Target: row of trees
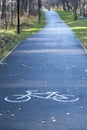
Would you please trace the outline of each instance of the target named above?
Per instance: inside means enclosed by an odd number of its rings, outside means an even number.
[[[80,11],[80,15],[85,16],[86,16],[86,14],[85,10],[86,12],[85,7],[86,0],[61,0],[63,5],[63,10],[68,10],[68,11],[72,10],[74,14],[74,20],[77,20],[78,17],[77,14],[78,9]]]
[[[10,27],[16,26],[17,22],[17,8],[18,10],[17,5],[18,0],[0,0],[0,26],[1,28],[4,27],[7,29],[10,25]],[[37,11],[38,7],[38,0],[19,0],[20,11],[19,9],[20,13],[20,16],[24,16],[22,15],[29,17],[29,15],[36,15],[38,10]]]
[[[54,6],[60,7],[61,4],[63,8],[63,10],[72,11],[74,15],[74,20],[77,20],[77,11],[79,10],[81,15],[86,16],[87,14],[86,15],[87,11],[86,13],[86,7],[85,9],[87,2],[87,0],[47,0],[51,2],[51,6],[55,7]]]
[[[71,9],[74,15],[74,20],[77,20],[78,16],[77,18],[77,10],[79,6],[80,0],[62,0],[63,8],[63,10],[67,10],[70,11]]]
[[[9,27],[13,27],[17,25],[17,4],[18,0],[0,0],[0,28],[4,28],[7,29]],[[52,3],[56,2],[57,6],[61,4],[62,4],[63,10],[68,10],[68,11],[72,10],[74,14],[74,20],[77,20],[77,11],[79,7],[80,11],[80,15],[81,14],[85,15],[85,1],[87,1],[87,0],[40,0],[41,1],[43,2],[46,1],[46,3],[50,4],[51,1],[53,6],[54,4]],[[39,0],[19,0],[20,12],[20,16],[24,16],[23,15],[27,17],[30,17],[28,16],[33,15],[37,14],[38,10],[38,2]]]

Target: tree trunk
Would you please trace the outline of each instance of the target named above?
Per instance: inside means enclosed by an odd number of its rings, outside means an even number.
[[[6,8],[6,0],[2,0],[2,11],[1,18],[4,19],[5,18]]]
[[[27,0],[27,14],[29,17],[29,0]]]
[[[75,8],[74,11],[74,20],[75,22],[78,18],[77,14],[77,10]]]
[[[7,16],[6,12],[7,14],[6,9],[6,0],[2,0],[2,11],[1,18],[4,20],[5,24],[5,28],[7,31]]]
[[[32,1],[30,0],[29,0],[29,10],[30,14],[32,9],[31,8]]]
[[[72,9],[72,10],[74,14],[74,20],[76,21],[78,19],[77,12],[78,4],[78,0],[73,0],[71,1]]]

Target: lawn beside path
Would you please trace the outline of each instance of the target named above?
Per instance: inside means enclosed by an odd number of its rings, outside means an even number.
[[[57,11],[60,16],[64,21],[67,25],[69,25],[74,32],[82,43],[83,43],[83,44],[87,49],[87,18],[86,18],[81,19],[78,13],[78,20],[76,21],[74,21],[74,17],[72,13],[72,12],[65,11],[59,10],[57,10]]]
[[[20,34],[17,34],[17,29],[0,30],[0,60],[6,56],[16,45],[26,38],[31,36],[31,35],[35,33],[44,27],[46,23],[45,20],[45,15],[43,11],[42,13],[41,20],[41,24],[39,24],[38,20],[38,16],[31,16],[25,20],[23,24],[20,28],[21,32]]]

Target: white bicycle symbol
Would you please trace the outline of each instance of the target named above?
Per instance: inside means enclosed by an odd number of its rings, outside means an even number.
[[[16,94],[9,97],[5,97],[5,101],[13,103],[18,103],[25,102],[31,100],[32,97],[36,98],[39,99],[37,98],[42,99],[47,99],[54,100],[60,102],[74,102],[79,100],[79,98],[74,95],[66,94],[59,94],[59,92],[52,92],[38,93],[38,90],[30,90],[25,92],[27,93],[25,94]]]

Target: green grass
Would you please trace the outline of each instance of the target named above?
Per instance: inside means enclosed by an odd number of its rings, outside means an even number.
[[[60,16],[65,22],[66,23],[68,24],[75,33],[79,39],[87,49],[87,18],[83,19],[80,19],[78,14],[78,20],[76,21],[73,20],[74,18],[73,14],[71,12],[58,10],[58,13]]]
[[[11,51],[13,47],[24,39],[31,36],[31,35],[35,33],[41,29],[45,26],[45,16],[43,12],[42,13],[41,20],[41,24],[38,23],[38,16],[30,16],[29,19],[25,17],[23,17],[21,21],[22,21],[21,24],[21,31],[20,36],[18,33],[17,35],[17,30],[12,29],[8,30],[0,30],[0,60],[10,51]]]

